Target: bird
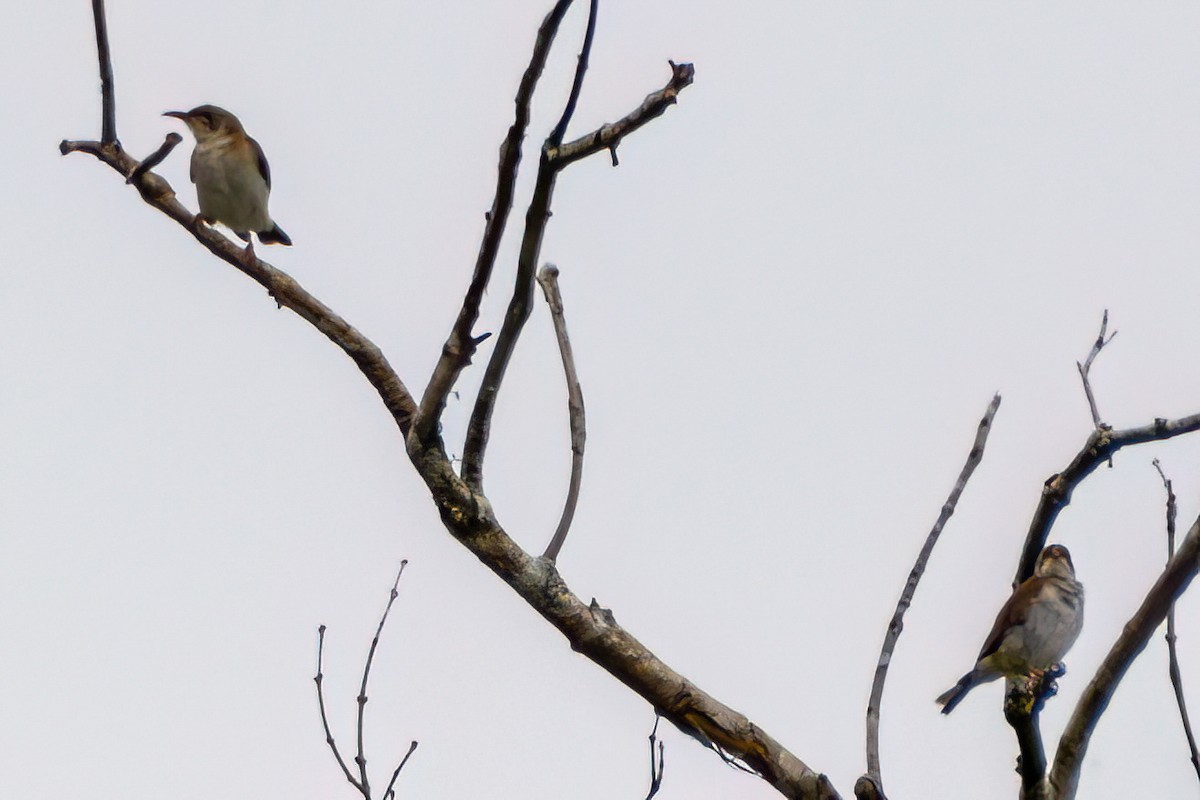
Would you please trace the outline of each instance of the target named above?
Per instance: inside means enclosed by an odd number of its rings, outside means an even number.
[[[197,141],[191,157],[190,179],[196,185],[200,211],[199,218],[209,224],[220,222],[228,227],[247,244],[247,254],[254,253],[250,233],[256,233],[261,243],[291,246],[292,240],[269,216],[268,203],[271,181],[269,166],[259,142],[247,135],[239,119],[232,113],[214,105],[206,104],[187,111],[167,111],[163,115],[183,120]]]
[[[1076,580],[1073,563],[1066,547],[1054,544],[1043,549],[1038,558],[1033,576],[1021,583],[1002,607],[973,668],[952,687],[937,698],[943,714],[949,714],[974,686],[1002,677],[1013,678],[1038,677],[1066,655],[1082,630],[1084,597],[1083,585]]]

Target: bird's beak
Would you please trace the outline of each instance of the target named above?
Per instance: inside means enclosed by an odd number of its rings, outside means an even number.
[[[177,118],[186,122],[188,118],[188,114],[186,112],[176,111],[163,112],[162,116],[166,116],[173,117]]]

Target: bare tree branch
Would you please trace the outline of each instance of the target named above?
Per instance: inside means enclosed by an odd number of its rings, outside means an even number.
[[[558,122],[548,138],[547,143],[553,146],[561,144],[568,126],[575,111],[582,88],[584,79],[588,66],[589,58],[593,43],[598,6],[598,0],[590,0],[587,25],[577,64],[569,97]]]
[[[1089,354],[1083,363],[1077,362],[1077,366],[1091,413],[1094,426],[1098,429],[1103,426],[1090,382],[1090,369],[1094,360],[1105,346],[1110,343],[1117,334],[1116,330],[1106,339],[1108,320],[1108,313],[1107,308],[1103,314],[1102,322],[1099,334]]]
[[[678,94],[693,82],[695,72],[693,64],[669,62],[672,72],[671,78],[663,88],[647,96],[639,107],[615,123],[607,124],[566,144],[552,147],[547,154],[556,168],[561,169],[574,162],[605,150],[611,152],[613,167],[618,165],[616,149],[623,138],[662,114],[672,105],[676,103]]]
[[[309,293],[289,275],[258,258],[247,258],[244,250],[208,226],[196,224],[196,216],[178,201],[170,184],[157,174],[149,171],[132,181],[145,201],[183,226],[208,250],[263,286],[278,305],[289,308],[311,324],[350,357],[377,391],[402,433],[407,434],[416,411],[416,406],[407,388],[375,344],[333,311]],[[99,141],[64,141],[59,145],[62,153],[80,152],[92,155],[115,170],[123,177],[132,175],[139,163],[117,146],[105,147]]]
[[[1169,676],[1175,696],[1189,750],[1190,759],[1200,779],[1200,757],[1187,708],[1177,650],[1177,638],[1175,630],[1175,606],[1172,602],[1167,614],[1167,629],[1165,638],[1167,643],[1169,664]],[[1175,540],[1177,505],[1172,482],[1165,474],[1158,459],[1152,461],[1162,480],[1167,494],[1166,505],[1167,557],[1169,562],[1175,551]]]
[[[421,399],[415,432],[416,437],[425,445],[429,445],[438,434],[438,425],[448,397],[460,373],[470,362],[478,340],[472,337],[472,329],[478,318],[480,305],[491,276],[500,244],[512,207],[518,169],[522,155],[521,147],[530,118],[530,104],[561,22],[573,0],[558,0],[539,28],[530,62],[521,80],[515,100],[515,119],[501,145],[497,184],[492,206],[486,217],[485,227],[471,283],[464,297],[463,305]]]
[[[1154,631],[1164,620],[1170,607],[1187,588],[1200,568],[1200,518],[1198,518],[1135,614],[1124,626],[1119,637],[1083,693],[1061,737],[1050,774],[1050,783],[1054,787],[1056,800],[1074,800],[1084,757],[1093,731],[1128,668],[1145,647]]]
[[[976,435],[966,461],[923,546],[909,575],[887,630],[876,667],[866,717],[866,753],[868,786],[863,785],[863,792],[873,792],[872,797],[886,798],[881,775],[879,740],[880,715],[883,691],[891,658],[903,628],[903,620],[934,548],[946,523],[953,514],[959,499],[975,469],[981,461],[991,426],[1001,402],[1000,394],[995,394],[977,427]]]
[[[1127,446],[1165,440],[1200,429],[1200,413],[1172,420],[1159,418],[1149,425],[1122,430],[1113,430],[1107,427],[1093,430],[1082,448],[1062,472],[1052,475],[1044,484],[1040,501],[1031,522],[1014,582],[1014,588],[1032,574],[1038,556],[1045,545],[1051,529],[1058,515],[1070,502],[1075,487],[1119,450]]]
[[[559,269],[549,263],[542,268],[537,279],[544,292],[551,313],[565,373],[568,391],[568,403],[571,438],[572,462],[568,492],[561,518],[555,533],[542,557],[555,562],[569,532],[578,500],[581,484],[586,433],[585,411],[582,392],[575,366],[573,353],[566,327],[562,297],[558,285]]]
[[[364,749],[364,730],[365,708],[368,698],[366,691],[373,659],[388,615],[398,595],[398,585],[407,564],[406,558],[401,563],[388,600],[371,643],[364,667],[360,690],[357,699],[358,710],[357,719],[357,753],[355,761],[359,768],[360,783],[366,796],[370,800],[370,786],[367,773]]]
[[[323,691],[323,644],[326,627],[323,623],[318,629],[318,658],[317,673],[314,679],[317,689],[317,693],[320,715],[327,743],[348,782],[357,790],[364,795],[365,800],[370,800],[369,794],[360,782],[354,778],[340,752],[336,744],[329,725]]]
[[[1052,800],[1051,790],[1046,774],[1047,763],[1040,728],[1040,713],[1046,700],[1057,692],[1056,679],[1066,673],[1062,665],[1055,665],[1028,679],[1007,679],[1004,707],[1005,718],[1013,729],[1017,739],[1019,751],[1017,770],[1022,780],[1020,800]]]
[[[92,0],[101,86],[102,104],[102,122],[101,145],[119,145],[116,132],[115,101],[115,90],[107,28],[104,0]]]

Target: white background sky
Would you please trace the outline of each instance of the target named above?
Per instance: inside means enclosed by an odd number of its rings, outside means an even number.
[[[559,566],[575,591],[598,600],[663,659],[831,776],[845,797],[863,768],[863,712],[884,624],[994,390],[1005,396],[987,454],[931,562],[897,651],[883,711],[884,778],[893,798],[1015,798],[1014,743],[992,684],[944,719],[932,699],[968,668],[1004,596],[1043,480],[1071,460],[1091,426],[1073,362],[1087,353],[1105,307],[1121,333],[1093,371],[1103,418],[1121,428],[1199,411],[1200,9],[1183,4],[1051,3],[962,4],[604,2],[575,134],[625,114],[668,77],[667,58],[696,62],[696,83],[667,115],[623,144],[618,170],[601,155],[562,175],[543,257],[558,263],[589,414],[584,497]],[[359,668],[400,558],[412,561],[376,662],[368,720],[369,758],[379,787],[411,738],[422,744],[399,783],[403,798],[643,798],[651,709],[580,655],[443,531],[388,416],[351,361],[86,156],[58,157],[59,139],[99,137],[99,92],[89,5],[25,3],[0,32],[6,146],[0,245],[0,796],[352,798],[322,740],[313,691],[316,625],[328,623],[326,678],[336,734],[349,751]],[[275,178],[272,213],[297,243],[268,256],[378,343],[413,390],[423,387],[465,288],[494,184],[496,157],[537,24],[551,3],[111,2],[120,140],[145,155],[181,125],[158,115],[211,101],[235,111],[267,151]],[[1088,621],[1043,724],[1051,747],[1082,687],[1159,571],[1164,548],[1156,454],[1178,483],[1184,529],[1200,508],[1200,439],[1127,450],[1079,490],[1052,536],[1070,547],[1088,592]],[[536,309],[500,399],[486,485],[502,523],[529,549],[540,551],[557,521],[570,463],[564,388],[548,314]],[[1080,798],[1195,796],[1157,635],[1101,721],[1085,766]],[[669,729],[664,798],[773,798],[772,790]],[[535,107],[528,163],[564,99],[586,12],[570,15]],[[1200,607],[1194,595],[1181,604],[1181,658],[1200,709]],[[480,330],[498,329],[516,252],[509,236]],[[160,170],[192,208],[187,140]],[[459,401],[446,412],[446,438],[457,453],[470,405]]]

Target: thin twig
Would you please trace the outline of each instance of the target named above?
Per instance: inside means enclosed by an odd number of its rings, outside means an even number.
[[[657,728],[662,716],[656,713],[654,726],[649,737],[650,765],[650,786],[645,800],[651,800],[659,791],[662,783],[664,766],[664,744],[657,740]]]
[[[1168,647],[1169,675],[1177,703],[1193,766],[1200,779],[1200,756],[1187,709],[1177,651],[1177,638],[1175,630],[1175,604],[1172,603],[1167,614],[1166,642]],[[1152,463],[1160,475],[1167,493],[1166,506],[1167,553],[1168,563],[1174,554],[1176,525],[1177,504],[1172,482],[1165,474],[1158,459],[1154,458]]]
[[[547,143],[551,146],[556,146],[562,143],[566,130],[575,111],[589,62],[589,58],[593,43],[598,6],[598,0],[590,0],[586,31],[578,58],[572,86],[567,103],[558,122],[548,138]]]
[[[465,295],[461,309],[421,399],[414,432],[417,440],[427,446],[438,436],[438,425],[448,397],[459,375],[470,362],[479,341],[472,334],[484,293],[488,285],[513,203],[517,175],[522,153],[521,146],[529,123],[531,100],[561,22],[573,0],[558,0],[539,27],[530,61],[524,73],[515,98],[515,119],[501,145],[496,189],[491,209],[485,216],[485,227],[471,282]]]
[[[613,166],[618,166],[617,148],[622,139],[662,114],[675,103],[680,92],[694,81],[695,69],[691,63],[677,63],[669,61],[672,72],[671,78],[663,88],[646,96],[639,107],[615,123],[607,124],[568,143],[551,148],[548,155],[556,168],[561,169],[574,162],[606,150],[610,152]]]
[[[569,531],[577,505],[581,484],[586,434],[584,400],[576,369],[572,350],[566,327],[563,303],[558,284],[559,269],[554,265],[548,264],[540,270],[537,280],[543,291],[551,313],[567,382],[569,418],[571,438],[572,461],[568,493],[557,529],[543,556],[553,562],[557,559]]]
[[[1074,800],[1080,773],[1092,732],[1129,667],[1145,647],[1153,633],[1165,618],[1170,607],[1187,588],[1200,568],[1200,517],[1189,530],[1179,548],[1146,596],[1138,610],[1122,628],[1119,637],[1085,689],[1060,739],[1050,776],[1056,800]]]
[[[370,800],[370,787],[367,773],[364,749],[364,726],[365,708],[367,701],[367,686],[374,655],[389,613],[398,595],[398,585],[407,564],[407,559],[401,561],[397,575],[389,594],[389,598],[371,643],[364,667],[360,690],[357,700],[358,707],[357,726],[357,742],[358,748],[355,761],[359,768],[361,784],[365,793]]]
[[[102,125],[101,144],[108,145],[118,144],[115,117],[115,90],[107,28],[104,0],[92,0],[101,85],[102,105]]]
[[[885,797],[881,775],[879,740],[880,715],[883,690],[893,653],[903,628],[903,621],[933,550],[946,523],[953,514],[967,483],[981,460],[992,424],[1001,402],[1000,394],[995,394],[978,425],[976,434],[967,458],[952,489],[927,537],[907,580],[887,629],[874,675],[866,717],[866,746],[867,776],[874,784],[874,789],[880,797]]]
[[[387,786],[382,800],[391,800],[395,797],[394,785],[401,771],[418,746],[418,742],[414,739],[410,744],[408,750],[401,760],[394,772]]]
[[[140,180],[145,173],[162,162],[177,145],[182,142],[182,136],[175,132],[170,132],[166,136],[162,145],[153,153],[138,164],[131,172],[126,180],[126,184],[133,184]]]
[[[370,800],[369,795],[361,784],[353,777],[336,744],[329,725],[323,693],[323,644],[326,627],[323,623],[318,629],[319,638],[318,643],[318,658],[317,673],[314,679],[316,684],[320,715],[327,743],[347,780],[355,789],[364,794],[365,800]]]
[[[1090,369],[1094,360],[1105,346],[1109,344],[1116,335],[1117,331],[1113,332],[1111,336],[1106,337],[1108,321],[1108,312],[1106,308],[1103,313],[1102,323],[1099,334],[1092,347],[1084,363],[1077,362],[1077,366],[1083,385],[1094,425],[1098,429],[1103,426],[1090,382]]]

